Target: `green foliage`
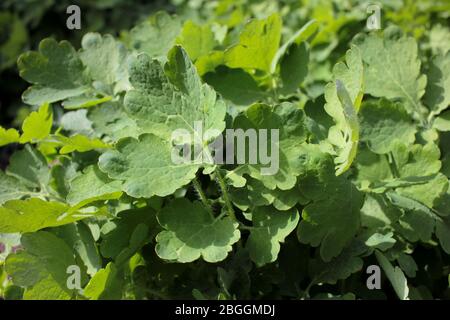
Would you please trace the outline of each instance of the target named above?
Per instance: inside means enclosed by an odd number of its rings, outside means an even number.
[[[449,299],[450,241],[450,173],[449,44],[448,11],[444,1],[433,7],[426,1],[384,1],[383,31],[366,30],[366,4],[362,1],[171,1],[170,14],[154,4],[119,0],[90,3],[86,29],[62,42],[47,37],[18,57],[18,72],[29,85],[21,97],[29,110],[13,124],[0,126],[1,155],[12,151],[0,173],[0,296],[9,299],[405,299]],[[30,13],[14,1],[5,0],[0,13],[0,69],[9,68],[27,43],[27,34],[48,10],[57,10],[55,1],[47,0]],[[210,153],[208,145],[231,132],[268,134],[267,145],[260,140],[229,151],[227,143]],[[366,288],[367,265],[379,264],[383,272],[382,290],[374,292]],[[80,289],[69,289],[67,269],[72,266],[80,267]],[[178,145],[191,152],[191,161],[174,162]],[[101,16],[102,9],[110,12],[111,26],[91,24]],[[133,6],[144,19],[122,17],[127,6]],[[178,129],[192,136],[190,141],[180,141],[172,135]],[[224,163],[211,161],[220,151],[234,160]],[[279,155],[273,172],[266,157]]]

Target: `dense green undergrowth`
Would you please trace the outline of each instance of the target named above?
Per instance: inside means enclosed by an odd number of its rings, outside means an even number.
[[[366,1],[171,1],[176,14],[159,11],[127,31],[118,26],[113,35],[87,32],[79,43],[43,38],[37,50],[23,53],[16,63],[21,77],[30,84],[21,97],[32,110],[20,126],[0,127],[0,147],[16,148],[0,178],[0,295],[7,299],[421,299],[449,299],[450,245],[450,55],[449,6],[447,1],[388,1],[382,3],[381,30],[367,30]],[[278,139],[271,141],[271,152],[279,151],[278,171],[264,175],[260,145],[243,151],[259,154],[257,162],[218,164],[209,161],[173,164],[171,133],[180,128],[195,136],[196,121],[215,134],[199,137],[202,149],[227,130],[278,131]],[[373,264],[382,268],[381,289],[369,290],[367,268]]]

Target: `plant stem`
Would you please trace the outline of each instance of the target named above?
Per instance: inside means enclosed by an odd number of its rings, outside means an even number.
[[[271,75],[271,79],[272,91],[273,95],[274,103],[276,103],[280,100],[278,100],[279,95],[278,94],[278,90],[277,81],[274,75]]]
[[[220,172],[220,169],[216,168],[215,172],[217,177],[218,182],[222,192],[223,198],[224,199],[228,214],[234,221],[238,222],[237,218],[236,218],[232,204],[229,197],[226,184]]]
[[[196,191],[200,197],[201,201],[208,212],[213,219],[214,219],[214,215],[210,206],[207,198],[205,194],[197,177],[196,176],[192,182],[194,187]]]
[[[307,298],[311,298],[309,296],[309,292],[312,287],[316,284],[316,277],[314,277],[308,285],[306,289],[305,289],[301,298],[301,300],[303,300]]]
[[[395,178],[399,178],[400,176],[397,165],[395,161],[395,159],[392,152],[389,153],[385,155],[387,159],[391,172]]]

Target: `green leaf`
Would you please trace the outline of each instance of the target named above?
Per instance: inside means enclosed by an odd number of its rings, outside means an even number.
[[[5,203],[0,207],[0,233],[17,233],[34,232],[46,228],[59,226],[67,224],[92,216],[91,214],[74,211],[70,211],[71,208],[65,204],[57,202],[50,202],[35,198],[24,200],[12,200]]]
[[[394,268],[387,258],[379,251],[374,251],[377,259],[385,273],[400,300],[408,300],[409,290],[407,280],[402,271],[398,266]]]
[[[130,47],[138,52],[143,52],[153,58],[156,58],[160,60],[165,60],[166,54],[175,43],[175,40],[180,31],[182,26],[180,20],[175,16],[171,16],[165,12],[158,12],[132,29],[126,39]]]
[[[56,144],[61,147],[60,154],[68,154],[76,151],[79,152],[86,152],[98,149],[108,149],[111,147],[99,139],[90,139],[90,138],[80,134],[75,135],[70,137],[66,137],[61,135],[53,136]]]
[[[395,142],[401,142],[407,145],[414,143],[417,130],[416,127],[404,109],[402,104],[398,103],[394,103],[384,99],[380,99],[377,103],[367,103],[363,104],[360,112],[361,134],[361,141],[367,142],[370,149],[376,153],[382,154],[392,151],[395,147]]]
[[[403,36],[395,27],[385,29],[382,36],[374,33],[368,34],[360,34],[354,39],[354,43],[360,48],[362,57],[364,64],[364,82],[365,92],[376,97],[384,97],[388,99],[400,99],[404,101],[406,109],[417,117],[422,116],[424,111],[420,101],[425,92],[426,78],[420,71],[421,65],[418,55],[418,47],[414,38]]]
[[[120,266],[125,265],[125,263],[129,261],[142,247],[150,241],[149,227],[141,222],[133,231],[131,235],[130,240],[126,247],[119,254],[116,259],[116,264]]]
[[[357,178],[359,184],[364,186],[374,184],[374,182],[383,181],[393,181],[393,175],[391,171],[390,162],[387,156],[375,154],[366,147],[363,146],[359,148],[359,152],[356,158]]]
[[[395,225],[398,220],[402,214],[401,210],[388,201],[385,196],[374,194],[368,194],[365,199],[364,205],[361,209],[361,222],[362,226],[366,227],[371,229],[382,228],[386,226]]]
[[[407,196],[420,202],[431,208],[434,207],[435,202],[438,198],[442,196],[447,192],[449,185],[448,178],[439,172],[438,174],[429,181],[425,183],[414,185],[397,188],[396,190],[399,194]]]
[[[425,97],[425,103],[433,114],[438,115],[449,106],[450,102],[450,51],[444,56],[441,55],[436,57],[431,61],[427,75],[427,85]]]
[[[301,196],[297,187],[290,190],[281,190],[277,189],[271,190],[265,187],[261,181],[252,178],[248,178],[244,188],[231,188],[230,195],[232,201],[239,209],[246,211],[250,208],[256,208],[254,207],[273,205],[278,211],[285,211],[290,209],[296,205],[297,203],[302,201]]]
[[[20,138],[19,132],[15,129],[9,129],[7,130],[0,126],[0,147],[5,146],[9,144],[16,143],[18,143]]]
[[[297,233],[300,242],[304,243],[308,243],[315,247],[321,244],[320,251],[320,255],[325,262],[329,261],[340,254],[344,247],[348,245],[356,233],[360,225],[360,209],[363,203],[363,198],[359,191],[350,183],[343,178],[335,178],[335,179],[327,181],[327,185],[322,185],[317,182],[310,181],[306,187],[311,188],[310,193],[314,190],[318,190],[318,197],[316,196],[312,203],[308,205],[303,209],[302,216]]]
[[[265,72],[270,73],[272,61],[278,49],[281,38],[282,21],[278,14],[274,14],[263,20],[252,20],[246,24],[240,35],[238,44],[237,44],[226,50],[224,59],[227,66],[231,68],[253,69],[257,69]]]
[[[20,138],[20,143],[24,144],[24,143],[37,141],[42,140],[46,138],[50,135],[53,123],[53,114],[51,108],[47,102],[40,107],[38,111],[32,112],[24,121],[22,127],[23,134]]]
[[[39,46],[39,52],[32,51],[21,55],[18,62],[21,77],[33,84],[23,95],[23,99],[25,103],[33,105],[39,105],[59,101],[71,97],[77,96],[87,91],[89,82],[83,65],[75,50],[69,42],[65,41],[58,43],[53,39],[43,39]]]
[[[80,258],[84,265],[85,265],[87,274],[93,277],[101,268],[102,261],[91,231],[87,225],[83,223],[73,223],[56,228],[52,230],[54,234],[65,241]]]
[[[403,144],[397,144],[397,145],[393,152],[394,160],[400,177],[425,176],[435,174],[440,171],[441,166],[440,157],[441,153],[437,145],[429,143],[423,146],[417,144],[409,147]]]
[[[400,267],[405,273],[408,277],[412,278],[416,277],[416,272],[418,271],[418,267],[412,256],[407,254],[401,253],[397,258]]]
[[[89,166],[82,174],[74,178],[70,183],[70,190],[67,196],[67,202],[71,205],[80,208],[85,206],[93,202],[101,200],[111,200],[120,198],[122,195],[122,183],[119,181],[114,181],[108,178],[108,176],[99,170],[97,166]]]
[[[16,178],[23,184],[31,188],[38,188],[46,190],[50,180],[50,171],[43,155],[29,145],[26,145],[24,149],[13,154],[10,160],[10,164],[7,170],[7,174]]]
[[[207,85],[202,83],[192,63],[184,50],[177,45],[169,53],[169,60],[165,67],[166,75],[158,61],[152,60],[147,55],[140,55],[133,63],[130,71],[131,81],[135,89],[127,92],[125,99],[125,107],[127,111],[137,122],[140,128],[144,131],[169,139],[174,130],[185,130],[195,136],[199,134],[195,128],[196,123],[201,123],[204,131],[215,130],[216,134],[209,139],[215,138],[225,127],[224,119],[226,111],[225,104],[216,98],[216,93]]]
[[[223,65],[224,65],[224,52],[222,51],[211,51],[209,54],[199,57],[195,63],[195,65],[197,69],[199,75],[202,76],[209,72],[214,72],[217,67]]]
[[[407,239],[412,242],[420,241],[426,242],[430,241],[435,227],[435,217],[433,212],[428,207],[417,201],[408,197],[392,192],[388,192],[388,197],[391,203],[405,211],[405,212],[399,219],[396,229]]]
[[[433,128],[437,129],[437,130],[445,132],[449,132],[450,130],[450,110],[449,110],[441,113],[439,117],[436,118],[433,124]]]
[[[110,262],[105,268],[98,271],[90,281],[84,290],[84,296],[92,300],[118,300],[122,298],[122,292],[124,288],[124,279],[123,270],[116,267],[114,263]]]
[[[340,175],[349,169],[356,155],[359,139],[359,123],[357,114],[360,106],[363,93],[363,69],[360,50],[356,47],[352,46],[351,50],[347,51],[345,62],[340,62],[335,65],[333,69],[333,82],[329,83],[325,88],[325,97],[326,101],[325,110],[334,120],[336,125],[329,129],[328,138],[331,144],[335,146],[336,150],[336,156],[335,160],[336,166],[336,175]]]
[[[227,178],[234,175],[243,176],[248,175],[255,179],[260,180],[267,188],[272,190],[276,188],[283,190],[290,190],[296,185],[296,178],[303,170],[303,166],[301,146],[305,144],[306,135],[305,120],[304,112],[291,103],[283,103],[275,107],[271,107],[261,104],[256,104],[249,107],[246,111],[235,118],[233,125],[234,129],[242,129],[244,134],[250,130],[256,130],[260,136],[263,129],[267,130],[267,150],[278,150],[278,169],[274,162],[265,165],[261,160],[260,150],[261,146],[246,144],[245,155],[246,162],[227,174]],[[258,155],[257,163],[254,164],[249,161],[250,155]],[[278,131],[278,141],[272,141],[272,135]],[[259,141],[266,141],[258,137]]]
[[[7,258],[5,267],[7,272],[11,277],[14,284],[26,288],[24,295],[24,299],[29,300],[64,300],[69,299],[73,296],[74,292],[67,288],[67,279],[68,275],[66,272],[68,267],[76,264],[72,252],[65,242],[49,232],[40,231],[35,233],[22,235],[21,243],[25,250],[11,255]]]
[[[271,70],[271,74],[275,73],[277,65],[282,61],[291,49],[291,47],[300,45],[302,43],[307,41],[317,30],[319,25],[316,20],[312,20],[307,23],[300,29],[291,36],[277,51],[275,56],[272,61]]]
[[[280,243],[284,242],[285,238],[296,228],[299,220],[299,215],[296,209],[285,212],[278,212],[270,207],[257,207],[252,213],[252,219],[253,225],[246,246],[251,258],[259,267],[277,260],[278,254],[280,250]]]
[[[293,44],[284,55],[280,65],[280,72],[281,86],[278,92],[282,95],[288,95],[296,92],[303,81],[306,77],[308,72],[309,56],[309,51],[305,43],[298,44],[300,45]]]
[[[278,93],[284,95],[288,95],[296,92],[302,82],[305,78],[308,72],[309,56],[309,51],[306,45],[306,41],[317,31],[318,25],[317,21],[313,20],[307,23],[293,35],[279,48],[274,57],[271,64],[271,73],[275,74],[279,65],[281,85],[277,90]]]
[[[79,164],[70,160],[66,158],[67,159],[60,159],[60,163],[52,167],[51,174],[53,179],[52,183],[52,187],[58,194],[61,198],[66,199],[70,187],[69,182],[78,174]]]
[[[91,109],[88,115],[88,119],[92,121],[92,125],[95,131],[100,135],[105,135],[108,140],[115,142],[123,138],[128,137],[138,138],[141,132],[136,123],[125,111],[123,106],[118,103],[108,103]]]
[[[201,257],[207,262],[214,263],[224,260],[232,249],[232,245],[240,239],[240,233],[238,229],[238,224],[234,222],[228,217],[218,219],[211,217],[206,209],[198,202],[192,203],[185,199],[181,198],[175,200],[158,213],[158,221],[165,230],[158,234],[156,238],[157,243],[156,247],[156,251],[159,257],[165,260],[174,261],[185,263],[195,261]]]
[[[106,223],[102,228],[102,241],[100,247],[101,252],[103,257],[110,258],[116,260],[120,256],[122,252],[126,251],[132,241],[133,234],[138,227],[143,224],[154,233],[157,225],[156,218],[156,214],[150,207],[143,207],[145,208],[127,210],[120,213],[117,218]],[[147,236],[145,240],[150,241],[153,237]]]
[[[393,237],[394,233],[393,232],[389,232],[385,234],[379,233],[374,233],[365,241],[365,245],[372,248],[381,250],[382,251],[386,251],[386,250],[391,248],[396,242],[396,241]]]
[[[104,153],[99,159],[99,166],[102,171],[108,174],[110,178],[123,181],[122,190],[131,196],[138,198],[142,197],[149,198],[155,195],[163,197],[172,194],[179,188],[187,184],[194,178],[196,173],[201,166],[195,162],[190,163],[174,164],[171,154],[172,150],[172,146],[165,140],[151,134],[144,134],[138,140],[131,138],[127,138],[122,140],[116,145],[116,149]]]
[[[237,106],[244,106],[246,107],[254,102],[261,101],[267,97],[266,93],[258,87],[257,83],[253,77],[241,69],[232,69],[220,66],[214,73],[211,72],[204,75],[204,78],[207,83],[214,87],[217,92],[221,94],[223,98],[230,101]],[[235,85],[239,82],[239,86]]]
[[[124,45],[117,41],[110,35],[101,36],[99,33],[87,33],[82,40],[82,49],[80,52],[80,58],[87,69],[91,78],[96,81],[99,81],[107,85],[117,85],[114,91],[121,91],[129,88],[127,68],[126,67],[126,60],[128,55]]]
[[[63,129],[72,133],[77,133],[88,136],[94,136],[94,131],[92,126],[92,122],[87,118],[88,110],[77,110],[75,111],[71,111],[67,112],[61,117],[60,124]]]
[[[336,284],[337,280],[347,279],[351,275],[362,270],[363,266],[363,260],[361,257],[367,249],[364,244],[356,240],[355,240],[338,255],[329,262],[326,263],[320,260],[314,260],[310,266],[310,270],[312,270],[315,276],[314,279],[314,283],[323,283]]]
[[[0,205],[9,200],[20,199],[32,193],[32,191],[23,184],[17,178],[10,176],[6,175],[3,171],[0,171]]]
[[[195,61],[200,57],[205,55],[212,51],[217,44],[213,31],[210,25],[199,25],[188,19],[184,24],[183,28],[180,34],[176,39],[176,43],[182,46],[186,51],[191,59]]]

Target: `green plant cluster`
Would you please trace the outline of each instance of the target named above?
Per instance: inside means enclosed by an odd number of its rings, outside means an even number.
[[[44,38],[36,50],[23,53],[16,63],[21,76],[29,85],[21,96],[24,103],[34,108],[19,127],[0,127],[0,147],[16,146],[5,171],[0,171],[0,295],[7,299],[446,299],[450,298],[450,31],[448,27],[450,7],[447,1],[381,1],[381,30],[367,30],[367,1],[286,1],[179,0],[170,2],[176,12],[158,11],[127,31],[117,27],[120,36],[87,32],[78,43]],[[196,120],[218,135],[201,140],[203,147],[227,129],[278,130],[279,170],[273,175],[261,174],[264,164],[173,163],[171,134],[180,127],[194,135]],[[366,283],[369,265],[379,265],[383,273],[381,290],[370,290]],[[79,288],[68,286],[69,269],[77,265],[80,274]],[[23,30],[19,27],[7,42],[6,49],[17,48]],[[110,4],[121,1],[101,1]]]

